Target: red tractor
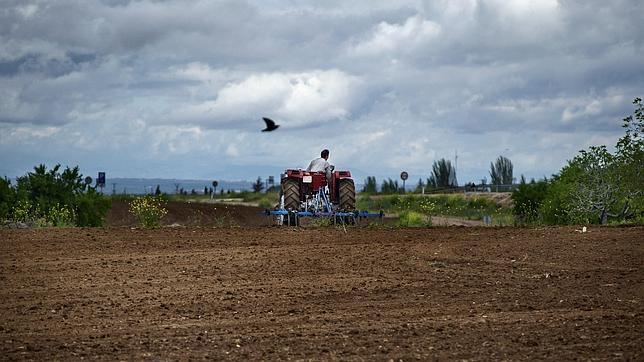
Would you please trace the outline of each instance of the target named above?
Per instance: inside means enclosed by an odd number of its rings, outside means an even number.
[[[316,215],[330,215],[339,212],[353,212],[356,208],[356,195],[354,182],[349,171],[331,171],[328,175],[324,172],[312,172],[301,170],[286,170],[281,179],[281,193],[280,208],[284,210],[291,211],[309,213]]]
[[[371,213],[367,211],[357,211],[356,206],[356,195],[354,182],[349,171],[333,171],[333,165],[331,170],[328,174],[324,172],[312,172],[301,170],[286,170],[281,179],[280,203],[274,210],[265,210],[265,214],[270,218],[274,215],[277,225],[290,225],[295,226],[300,225],[300,219],[309,217],[328,218],[335,224],[339,223],[355,225],[361,220],[369,218],[378,218],[382,221],[384,214],[381,210],[379,213]]]

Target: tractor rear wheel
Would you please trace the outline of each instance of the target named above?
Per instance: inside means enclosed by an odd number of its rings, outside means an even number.
[[[284,209],[294,211],[299,211],[300,201],[300,188],[298,182],[295,180],[287,179],[282,183],[281,187],[282,193],[284,197]]]
[[[345,211],[351,211],[355,210],[356,197],[354,181],[351,179],[340,179],[339,182],[339,202],[340,210]]]

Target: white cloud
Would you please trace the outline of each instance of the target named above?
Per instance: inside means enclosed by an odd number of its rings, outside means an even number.
[[[61,128],[48,126],[49,127],[37,127],[39,128],[19,126],[17,127],[5,130],[0,133],[0,144],[17,146],[26,143],[32,144],[35,141],[42,141],[48,138],[50,138],[58,134]]]
[[[246,118],[251,119],[258,119],[262,116],[278,117],[289,121],[289,126],[301,126],[317,121],[344,118],[350,115],[356,96],[356,89],[360,81],[355,77],[338,70],[317,71],[298,73],[265,73],[252,75],[238,82],[228,84],[219,91],[215,100],[198,107],[204,110],[207,106],[210,114],[219,119],[228,117],[234,119]]]
[[[150,150],[153,155],[162,158],[169,156],[167,155],[185,154],[196,151],[203,147],[205,135],[201,128],[197,127],[158,126],[148,129],[147,136],[151,138],[151,145]]]
[[[416,48],[427,46],[432,39],[440,35],[441,31],[441,26],[431,21],[423,19],[418,14],[409,18],[402,24],[391,24],[386,22],[382,22],[374,29],[372,34],[365,40],[358,42],[350,48],[349,53],[359,56],[377,56],[383,54],[388,54],[395,57],[398,52],[405,53],[413,52]]]
[[[614,108],[626,102],[626,97],[622,94],[608,94],[604,96],[585,97],[578,99],[569,99],[566,103],[562,102],[561,107],[564,107],[561,117],[561,122],[569,124],[577,120],[583,121],[591,117],[595,117],[604,113],[606,108]]]
[[[206,83],[219,82],[230,76],[230,70],[226,69],[212,69],[209,65],[202,62],[193,62],[177,67],[171,67],[171,71],[173,71],[178,78],[189,79]]]
[[[20,15],[26,18],[30,18],[34,16],[38,10],[40,8],[35,4],[25,4],[27,5],[17,7],[17,10]]]

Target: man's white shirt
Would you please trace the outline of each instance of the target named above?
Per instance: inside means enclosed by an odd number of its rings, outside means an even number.
[[[307,169],[307,171],[314,172],[326,171],[329,166],[330,168],[330,164],[324,158],[320,157],[313,160],[312,160]]]

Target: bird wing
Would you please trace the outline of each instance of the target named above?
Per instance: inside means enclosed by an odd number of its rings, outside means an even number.
[[[267,126],[267,128],[271,128],[275,126],[275,122],[269,118],[263,117],[263,119],[265,122]]]

